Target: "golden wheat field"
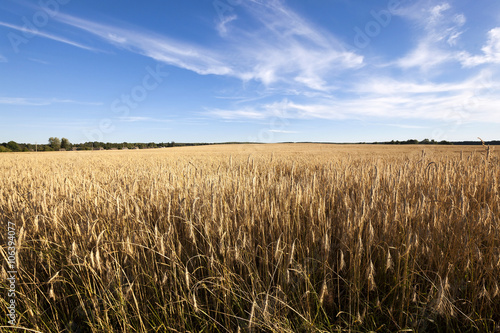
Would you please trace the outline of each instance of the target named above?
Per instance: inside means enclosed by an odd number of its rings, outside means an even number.
[[[407,332],[498,332],[500,328],[500,161],[496,150],[487,156],[483,147],[287,144],[186,147],[151,150],[0,154],[0,207],[2,262],[2,291],[11,289],[7,225],[14,225],[16,246],[15,305],[15,325],[34,331],[47,332]],[[0,326],[9,327],[9,296],[1,297]]]

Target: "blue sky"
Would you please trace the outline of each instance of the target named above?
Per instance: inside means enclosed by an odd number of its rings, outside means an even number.
[[[500,0],[471,1],[395,0],[374,1],[334,0],[191,0],[164,1],[98,0],[4,0],[0,5],[0,141],[45,142],[52,136],[66,137],[71,141],[137,142],[310,141],[352,142],[418,139],[453,140],[500,139]]]

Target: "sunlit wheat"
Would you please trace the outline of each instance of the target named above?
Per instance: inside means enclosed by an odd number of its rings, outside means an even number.
[[[282,144],[172,148],[145,151],[83,152],[4,154],[0,155],[0,220],[15,222],[17,230],[19,278],[17,288],[19,326],[46,332],[217,332],[252,331],[256,332],[397,331],[445,331],[496,332],[500,318],[500,169],[498,153],[488,147],[432,148],[380,146]],[[0,236],[2,256],[2,288],[6,287],[7,229]],[[0,315],[5,325],[7,298],[0,298]]]

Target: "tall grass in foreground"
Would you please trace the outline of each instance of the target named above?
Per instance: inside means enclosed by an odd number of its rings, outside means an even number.
[[[0,220],[16,222],[18,233],[18,279],[17,290],[19,325],[45,332],[240,332],[386,331],[443,331],[493,332],[500,329],[500,165],[496,156],[487,161],[479,153],[465,156],[393,156],[379,159],[353,156],[342,157],[313,155],[288,157],[266,154],[224,154],[193,157],[171,153],[118,153],[1,155],[0,164]],[[3,261],[1,288],[6,288],[6,227],[0,233]],[[6,308],[8,298],[1,297],[0,324],[7,325]]]

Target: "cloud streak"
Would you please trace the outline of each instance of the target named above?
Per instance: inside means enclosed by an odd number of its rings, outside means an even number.
[[[247,119],[252,120],[262,120],[280,117],[286,119],[323,119],[327,120],[366,119],[441,121],[481,122],[500,123],[500,101],[497,96],[500,92],[500,83],[493,80],[494,72],[484,71],[478,75],[465,81],[451,84],[420,83],[390,79],[382,79],[360,84],[353,87],[351,97],[338,98],[332,97],[307,102],[297,102],[290,100],[285,100],[279,103],[262,104],[258,106],[229,109],[208,110],[207,115],[214,117],[235,120]]]
[[[223,44],[218,47],[207,48],[195,43],[180,41],[170,37],[132,27],[104,24],[64,14],[57,15],[56,20],[96,36],[118,48],[143,55],[159,61],[203,75],[217,75],[235,77],[245,81],[255,80],[267,86],[272,86],[279,83],[314,90],[329,90],[328,77],[343,70],[363,67],[363,57],[350,51],[346,51],[333,35],[314,26],[303,19],[279,1],[260,2],[250,1],[241,5],[253,19],[254,27],[251,31],[238,27],[238,20],[235,14],[222,19],[215,27],[223,39]]]
[[[428,8],[426,3],[423,7],[421,1],[416,4],[411,6],[400,12],[401,16],[417,22],[423,32],[415,48],[403,57],[395,62],[398,66],[406,69],[416,67],[421,69],[427,71],[443,63],[451,61],[456,61],[458,57],[458,51],[452,49],[456,44],[463,32],[463,27],[466,22],[466,17],[462,14],[453,14],[451,4],[444,3]]]
[[[164,63],[195,72],[202,75],[214,74],[219,75],[229,75],[233,74],[231,69],[215,57],[210,50],[194,45],[172,39],[150,31],[141,31],[140,29],[124,28],[103,24],[64,14],[59,14],[56,19],[66,24],[80,29],[96,36],[108,43],[125,50],[143,55]]]
[[[243,104],[223,109],[207,110],[210,116],[231,120],[267,120],[277,117],[277,111],[284,119],[320,119],[335,120],[358,119],[394,120],[452,122],[462,123],[471,122],[500,123],[500,101],[497,96],[500,92],[500,82],[497,78],[498,70],[492,67],[471,74],[467,77],[458,79],[456,75],[433,80],[446,66],[453,65],[459,70],[460,66],[471,67],[488,64],[496,64],[500,62],[500,27],[489,30],[481,55],[472,55],[458,48],[468,19],[463,14],[454,12],[450,4],[444,3],[429,7],[418,3],[398,11],[398,15],[417,23],[419,37],[415,46],[406,55],[387,65],[374,70],[364,71],[353,66],[354,79],[343,82],[338,97],[333,94],[308,99],[298,98],[285,101],[279,107],[274,103],[247,106]],[[294,22],[295,30],[286,32],[285,36],[305,36],[319,45],[325,46],[328,42],[321,35],[301,24],[301,20],[283,10],[283,16]],[[269,23],[267,16],[273,15],[271,10],[262,14],[261,19],[269,25],[269,29],[279,35],[286,30],[278,17],[275,23]],[[414,80],[408,79],[408,73],[415,73],[414,68],[420,71]],[[411,125],[402,125],[406,128],[422,128]],[[395,74],[393,69],[399,69],[401,74]],[[265,55],[272,60],[278,57]]]
[[[0,21],[0,26],[2,26],[21,32],[30,36],[37,36],[52,40],[69,45],[82,49],[94,52],[103,52],[99,50],[68,39],[45,32],[38,30],[32,30],[17,25],[4,22]],[[25,39],[27,39],[22,36],[18,36]]]
[[[56,104],[73,104],[93,106],[100,106],[104,103],[96,102],[91,102],[77,101],[69,99],[47,98],[37,98],[15,97],[0,97],[0,104],[8,105],[27,106],[44,106]]]
[[[244,1],[242,5],[258,24],[255,26],[264,27],[249,33],[245,30],[235,25],[227,35],[228,41],[232,43],[246,62],[246,66],[252,69],[247,75],[249,79],[256,79],[268,85],[278,82],[305,87],[314,90],[330,90],[328,82],[329,77],[345,70],[359,68],[364,65],[362,56],[347,50],[332,33],[325,31],[306,20],[279,1],[271,0],[266,2],[260,1]],[[244,43],[238,42],[242,40],[247,41]]]
[[[477,66],[483,64],[500,64],[500,27],[492,29],[488,32],[488,39],[486,43],[482,48],[483,54],[473,56],[464,51],[460,56],[462,62],[465,67],[472,67]]]
[[[298,133],[297,131],[283,130],[275,129],[271,129],[267,131],[274,133],[289,134],[294,134]]]
[[[400,68],[408,69],[416,67],[425,71],[435,68],[444,63],[451,62],[459,63],[464,67],[469,68],[485,64],[496,64],[500,63],[500,27],[496,27],[488,31],[486,44],[481,48],[483,53],[478,55],[473,55],[466,51],[458,49],[458,42],[465,31],[465,25],[467,20],[464,14],[458,13],[453,13],[453,9],[449,3],[443,3],[433,6],[429,9],[425,8],[421,8],[422,3],[420,2],[415,5],[408,8],[400,14],[415,21],[423,28],[423,35],[419,40],[416,47],[403,57],[397,60],[396,63]]]
[[[172,119],[158,119],[150,117],[138,116],[129,116],[125,117],[119,117],[118,120],[122,122],[132,123],[139,122],[156,122],[154,123],[161,122],[172,122]]]

